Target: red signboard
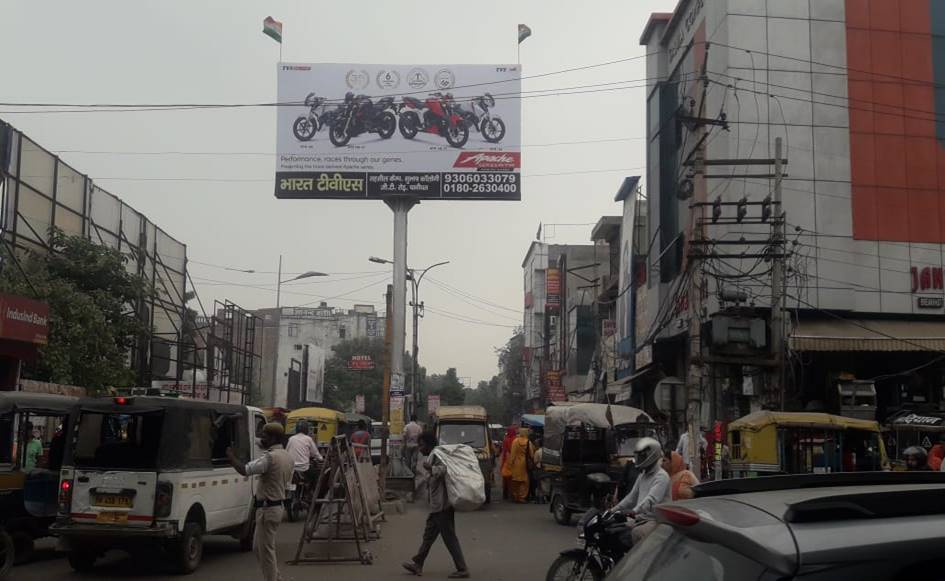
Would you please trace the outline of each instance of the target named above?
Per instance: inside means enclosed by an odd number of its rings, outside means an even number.
[[[547,397],[550,402],[563,402],[567,401],[567,396],[564,388],[561,382],[561,375],[560,371],[547,371],[546,375]]]
[[[352,355],[347,366],[349,370],[369,370],[374,369],[374,363],[372,357],[368,355]]]
[[[9,294],[0,294],[0,339],[24,342],[39,345],[47,345],[48,335],[49,306],[45,303]]]
[[[940,267],[924,267],[920,269],[914,266],[910,270],[912,282],[911,289],[913,293],[920,291],[935,290],[943,290],[943,269]]]
[[[546,275],[546,310],[559,310],[561,302],[561,287],[560,270],[557,268],[548,268]]]

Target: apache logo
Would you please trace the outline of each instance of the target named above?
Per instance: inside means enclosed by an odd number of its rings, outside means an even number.
[[[503,169],[512,170],[519,167],[519,153],[491,152],[462,152],[458,157],[453,167],[458,168],[497,169]]]

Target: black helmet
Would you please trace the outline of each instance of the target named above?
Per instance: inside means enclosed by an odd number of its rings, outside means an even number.
[[[351,102],[354,98],[354,93],[350,91],[346,93],[345,98],[345,102],[347,103]]]
[[[635,448],[635,463],[637,468],[641,470],[647,470],[658,463],[662,459],[663,453],[660,443],[656,439],[648,437],[644,437],[637,442]]]

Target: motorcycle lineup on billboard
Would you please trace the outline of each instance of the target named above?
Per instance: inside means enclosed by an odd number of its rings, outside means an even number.
[[[280,63],[278,72],[277,159],[275,194],[277,198],[383,199],[398,196],[431,199],[520,200],[520,106],[521,68],[517,65],[426,65],[300,64]]]

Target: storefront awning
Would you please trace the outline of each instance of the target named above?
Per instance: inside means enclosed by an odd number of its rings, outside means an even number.
[[[890,352],[913,351],[945,351],[945,322],[932,321],[850,320],[839,320],[801,321],[790,338],[790,349],[797,351],[875,351]]]

